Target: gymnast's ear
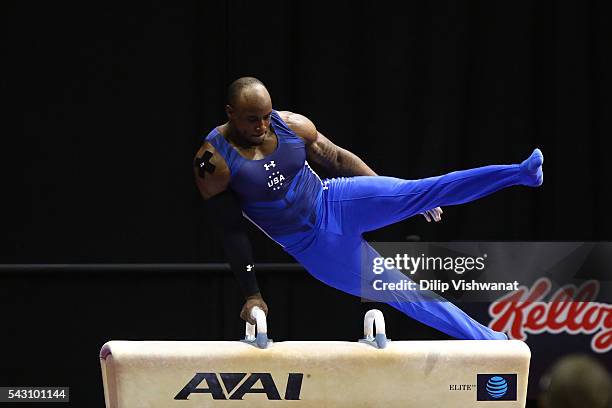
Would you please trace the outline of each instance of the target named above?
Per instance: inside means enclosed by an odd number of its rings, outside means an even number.
[[[234,114],[234,110],[232,106],[228,104],[227,104],[224,109],[229,120],[231,120]]]

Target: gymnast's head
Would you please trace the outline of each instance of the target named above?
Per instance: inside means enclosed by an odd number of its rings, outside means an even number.
[[[266,88],[262,82],[253,77],[242,77],[231,83],[228,89],[227,96],[227,104],[225,108],[228,119],[229,128],[231,137],[236,138],[238,142],[245,143],[251,145],[258,145],[264,142],[269,130],[272,108],[271,98]]]

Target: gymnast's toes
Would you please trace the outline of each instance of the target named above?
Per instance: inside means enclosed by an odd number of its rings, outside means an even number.
[[[543,154],[537,147],[528,158],[520,164],[521,169],[521,173],[523,184],[535,187],[539,186],[543,184],[543,171],[542,167],[544,160]]]

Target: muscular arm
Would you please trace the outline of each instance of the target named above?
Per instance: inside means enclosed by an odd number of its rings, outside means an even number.
[[[291,129],[305,140],[307,148],[307,156],[309,160],[323,167],[334,176],[375,176],[378,175],[356,155],[351,152],[336,145],[319,132],[317,130],[314,124],[307,118],[301,115],[286,111],[279,113],[283,119]],[[432,219],[437,222],[441,220],[442,209],[438,207],[422,213],[429,223]]]
[[[243,319],[254,323],[250,317],[250,309],[254,306],[259,306],[267,314],[267,307],[260,294],[255,273],[251,243],[247,234],[240,206],[232,192],[227,189],[230,178],[230,173],[226,163],[216,152],[210,144],[205,142],[197,153],[194,159],[194,173],[197,186],[206,203],[206,210],[214,214],[210,218],[216,228],[220,233],[225,255],[246,299],[241,315]]]
[[[316,129],[315,125],[307,118],[301,115],[289,112],[280,112],[283,119],[294,132],[304,139],[306,146],[308,159],[324,168],[334,176],[375,176],[378,175],[355,154],[334,144]]]
[[[204,142],[196,154],[193,163],[194,175],[197,186],[203,199],[207,200],[220,193],[226,191],[230,180],[230,171],[227,165],[221,156],[217,153],[215,148],[209,142]]]

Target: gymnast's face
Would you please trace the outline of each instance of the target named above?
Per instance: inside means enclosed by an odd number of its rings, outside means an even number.
[[[239,138],[241,142],[251,145],[258,145],[262,144],[268,135],[272,109],[272,104],[270,96],[265,87],[259,85],[255,85],[244,90],[234,103],[226,106],[226,111],[233,136]]]

